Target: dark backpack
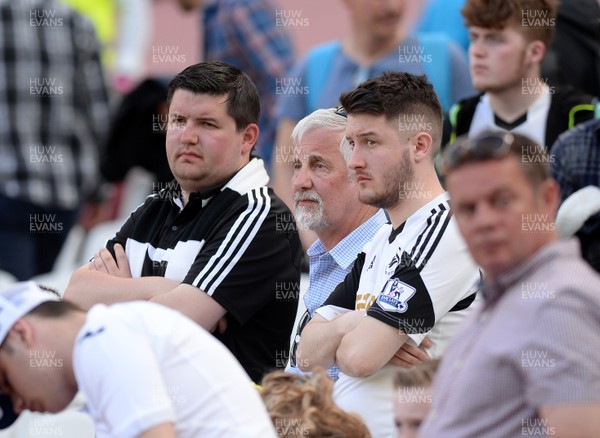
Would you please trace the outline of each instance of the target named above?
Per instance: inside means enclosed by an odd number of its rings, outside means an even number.
[[[561,0],[558,4],[554,35],[542,64],[542,77],[553,85],[563,85],[568,84],[589,94],[600,97],[600,7],[596,0]]]

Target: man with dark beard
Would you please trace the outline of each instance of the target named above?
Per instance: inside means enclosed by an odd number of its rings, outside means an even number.
[[[355,174],[361,202],[386,210],[391,223],[383,226],[358,256],[350,273],[335,289],[304,330],[297,354],[300,368],[306,371],[318,366],[328,367],[335,363],[341,371],[334,389],[334,399],[344,410],[360,414],[374,437],[388,437],[393,433],[393,380],[397,367],[389,361],[406,342],[418,346],[427,336],[432,342],[430,356],[439,356],[461,321],[474,307],[475,291],[480,275],[457,229],[448,200],[435,171],[434,160],[440,146],[443,114],[432,86],[424,76],[389,72],[363,83],[356,90],[341,95],[341,102],[348,114],[346,137],[353,151],[347,165]]]

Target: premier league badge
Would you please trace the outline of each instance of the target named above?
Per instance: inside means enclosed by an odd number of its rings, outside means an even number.
[[[408,307],[407,303],[415,293],[416,289],[396,278],[390,278],[386,283],[382,291],[378,296],[376,301],[381,308],[386,311],[390,311],[400,313],[405,313]]]

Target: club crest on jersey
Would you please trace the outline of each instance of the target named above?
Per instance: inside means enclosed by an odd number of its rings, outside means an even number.
[[[371,261],[368,267],[367,266],[367,271],[372,269],[374,264],[375,258],[376,260],[377,255],[375,255]]]
[[[387,266],[385,270],[385,274],[387,275],[391,275],[396,271],[396,267],[399,263],[400,262],[400,258],[398,254],[396,253],[395,255]]]
[[[396,278],[391,278],[386,283],[382,291],[378,296],[376,301],[381,308],[386,311],[390,311],[400,313],[405,313],[408,307],[407,303],[415,293],[416,289]]]

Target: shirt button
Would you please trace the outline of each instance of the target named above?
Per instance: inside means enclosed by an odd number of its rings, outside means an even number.
[[[175,225],[171,227],[172,232],[173,231],[176,231],[177,229],[177,225],[176,227]]]

